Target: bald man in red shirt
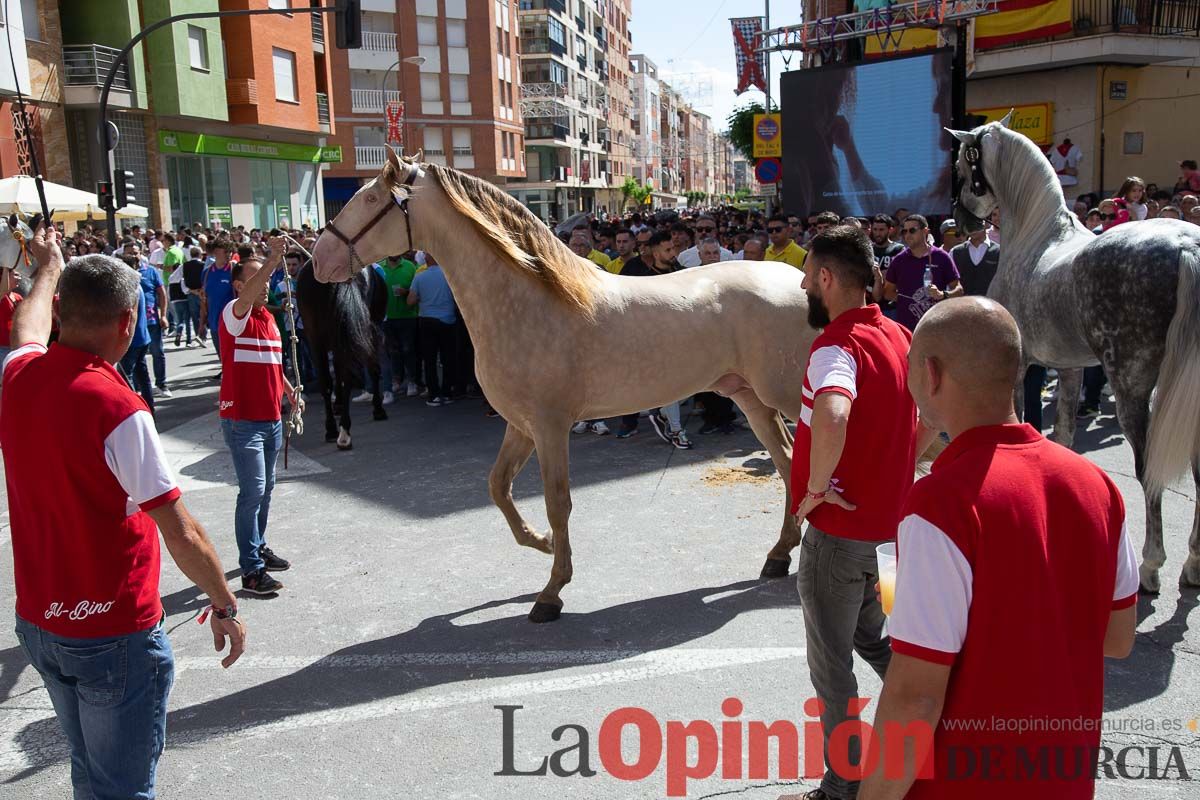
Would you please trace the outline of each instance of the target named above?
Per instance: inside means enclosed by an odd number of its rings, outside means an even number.
[[[1138,570],[1119,490],[1100,468],[1016,420],[1012,399],[1021,364],[1021,344],[1016,324],[1005,308],[985,298],[971,297],[939,303],[918,323],[910,350],[909,386],[923,419],[951,434],[951,443],[907,496],[897,538],[898,568],[894,607],[889,623],[893,653],[874,722],[876,755],[903,752],[904,743],[889,739],[914,725],[932,733],[933,753],[906,763],[903,778],[894,778],[897,765],[868,757],[867,762],[881,764],[862,784],[857,800],[928,800],[958,798],[977,800],[1083,800],[1092,798],[1104,695],[1104,657],[1126,658],[1134,642]]]

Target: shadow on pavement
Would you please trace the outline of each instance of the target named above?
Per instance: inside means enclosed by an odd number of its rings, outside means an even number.
[[[1176,647],[1182,643],[1188,630],[1188,616],[1200,603],[1197,589],[1182,589],[1172,615],[1151,630],[1138,632],[1133,652],[1129,658],[1119,661],[1106,659],[1105,712],[1117,711],[1159,696],[1167,690],[1176,664]],[[1138,615],[1139,624],[1154,613],[1156,604],[1162,602],[1160,597],[1139,596]]]

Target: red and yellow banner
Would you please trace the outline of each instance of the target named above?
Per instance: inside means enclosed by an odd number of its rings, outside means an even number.
[[[1049,38],[1072,31],[1071,0],[999,0],[997,12],[975,18],[975,46],[977,50],[998,47],[1028,40]],[[869,57],[931,49],[938,46],[937,31],[933,29],[913,28],[899,32],[890,32],[882,21],[874,26],[875,30],[867,34],[865,51]]]

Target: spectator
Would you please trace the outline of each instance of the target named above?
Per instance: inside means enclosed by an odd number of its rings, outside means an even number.
[[[707,265],[721,262],[723,259],[723,249],[715,238],[706,238],[701,240],[697,247],[700,260],[700,265]]]
[[[988,239],[985,230],[981,229],[971,233],[966,241],[958,245],[949,252],[959,274],[965,295],[986,296],[989,287],[998,269],[1000,254],[1000,246]]]
[[[11,332],[15,310],[23,298],[16,290],[18,278],[15,267],[0,270],[0,365],[8,355],[11,350]]]
[[[1137,176],[1126,177],[1117,194],[1117,198],[1123,201],[1129,217],[1129,221],[1141,221],[1147,219],[1148,209],[1146,202],[1146,184]]]
[[[803,272],[807,252],[795,243],[791,235],[787,219],[784,215],[777,214],[768,221],[767,232],[771,243],[765,252],[764,260],[786,263]]]
[[[702,239],[710,239],[716,235],[717,229],[717,224],[714,217],[706,213],[697,218],[695,229],[697,235]],[[683,250],[678,254],[678,260],[681,265],[686,268],[698,266],[704,263],[714,263],[702,261],[697,245]],[[718,244],[719,261],[732,260],[734,254]]]
[[[1161,209],[1158,216],[1160,218],[1182,220],[1183,216],[1181,210],[1177,207],[1169,204]]]
[[[1067,187],[1078,186],[1078,168],[1084,155],[1078,145],[1073,144],[1070,138],[1065,138],[1060,145],[1051,147],[1047,154],[1050,162],[1056,173],[1065,195]]]
[[[268,547],[266,536],[277,458],[282,445],[281,402],[285,394],[292,405],[303,409],[303,401],[282,371],[282,340],[278,326],[267,308],[269,279],[282,258],[287,245],[281,237],[271,239],[272,256],[264,263],[254,256],[243,257],[230,271],[231,285],[235,295],[221,310],[218,320],[222,374],[219,399],[222,434],[233,458],[239,488],[235,513],[235,531],[242,574],[241,583],[243,591],[262,596],[273,596],[285,587],[269,573],[289,570],[291,564]]]
[[[215,350],[220,358],[220,337],[216,335],[224,307],[233,300],[234,294],[231,277],[232,267],[233,244],[229,239],[219,238],[212,243],[210,255],[214,258],[212,264],[205,270],[202,281],[200,318],[205,325],[205,330],[213,332],[212,342]]]
[[[887,299],[896,301],[896,321],[910,330],[914,329],[921,316],[935,303],[949,297],[960,296],[963,291],[958,272],[953,261],[945,251],[928,244],[928,222],[920,214],[912,214],[905,220],[901,229],[907,248],[893,258],[885,276],[884,295]]]
[[[1193,224],[1200,225],[1200,206],[1194,207],[1188,212],[1186,221],[1187,221]]]
[[[184,287],[186,291],[188,323],[195,332],[197,344],[201,347],[206,346],[206,334],[200,313],[201,309],[201,297],[203,293],[205,264],[203,260],[205,251],[198,247],[192,247],[190,251],[190,260],[185,262],[181,270]],[[177,346],[179,341],[177,332]]]
[[[134,323],[134,331],[127,351],[120,361],[120,368],[135,389],[142,397],[151,413],[155,411],[153,387],[145,360],[151,339],[148,325],[145,292],[143,291],[138,303],[137,317]],[[128,253],[120,259],[126,266],[138,273],[140,287],[141,283],[141,270],[138,257]]]
[[[766,244],[762,238],[758,236],[751,236],[745,242],[743,249],[743,260],[760,262],[764,260]]]
[[[998,244],[1000,243],[1000,225],[1001,215],[1000,208],[996,207],[989,216],[989,227],[987,233],[989,239]]]
[[[1086,218],[1089,207],[1087,200],[1082,196],[1074,202],[1073,212],[1081,223],[1086,222]]]
[[[888,639],[882,634],[884,616],[874,588],[877,578],[875,546],[894,537],[918,450],[916,409],[906,387],[909,332],[882,316],[879,307],[867,304],[865,292],[875,263],[869,239],[861,230],[838,226],[812,240],[810,264],[803,283],[809,298],[809,325],[824,329],[813,343],[805,374],[803,407],[796,431],[790,480],[792,509],[799,523],[807,522],[797,578],[806,635],[807,657],[812,685],[823,706],[821,722],[826,742],[841,724],[858,716],[850,704],[859,694],[852,664],[855,651],[882,678],[891,657]],[[820,788],[806,795],[811,798],[854,798],[858,785],[832,767],[828,757]],[[860,762],[859,740],[847,739],[846,761],[854,766]]]
[[[957,224],[953,219],[949,219],[942,222],[940,226],[940,234],[942,238],[941,248],[948,252],[960,244],[962,240],[959,235]]]
[[[173,317],[176,321],[175,330],[175,347],[179,348],[186,333],[186,344],[189,348],[192,344],[193,330],[193,322],[190,312],[187,295],[187,289],[183,279],[186,265],[193,262],[200,264],[199,258],[202,252],[199,247],[192,246],[189,253],[190,259],[172,272],[168,280],[168,297]]]
[[[1094,771],[1082,770],[1071,779],[1070,792],[1060,773],[1020,770],[1021,753],[1095,753],[1100,746],[1105,657],[1125,658],[1133,647],[1137,619],[1138,563],[1128,532],[1120,490],[1097,466],[1017,422],[1010,400],[1021,362],[1021,340],[1012,316],[995,302],[973,298],[940,306],[924,317],[913,338],[908,381],[923,418],[950,433],[951,444],[907,497],[898,534],[899,568],[889,628],[893,653],[874,720],[874,754],[903,752],[905,746],[890,737],[908,735],[915,723],[933,732],[932,777],[919,783],[921,797],[1019,797],[1034,800],[1093,795]],[[877,768],[861,787],[858,800],[877,800],[907,796],[920,765],[907,755],[902,778]],[[990,768],[952,774],[948,759],[984,753]],[[1001,718],[1035,720],[1046,724],[1024,728],[966,724]]]
[[[418,307],[419,342],[421,349],[428,397],[426,404],[431,407],[441,407],[451,403],[450,386],[457,374],[455,324],[457,320],[457,311],[452,293],[441,267],[433,257],[426,252],[426,268],[415,275],[407,295],[406,304]],[[441,372],[439,377],[438,364],[440,358]]]
[[[903,251],[903,245],[890,239],[891,232],[895,227],[894,221],[886,215],[880,213],[872,218],[869,231],[875,263],[872,282],[870,289],[872,301],[880,306],[885,316],[891,319],[895,319],[895,304],[884,297],[885,276],[893,257]]]
[[[145,307],[149,339],[148,352],[151,357],[153,368],[155,395],[168,398],[172,396],[166,381],[166,363],[163,338],[168,325],[167,314],[168,300],[161,273],[158,269],[144,262],[140,255],[140,244],[132,242],[125,247],[126,256],[137,259],[142,288],[145,295]]]
[[[394,381],[393,391],[411,397],[418,397],[423,377],[419,376],[417,347],[418,335],[418,309],[407,302],[407,296],[417,271],[416,263],[402,255],[389,257],[383,265],[385,280],[388,287],[388,303],[386,315],[383,325],[388,358],[391,362]]]
[[[1115,226],[1129,221],[1129,212],[1115,199],[1106,199],[1101,201],[1099,208],[1101,223],[1101,232],[1107,231]]]
[[[1179,208],[1184,218],[1187,218],[1193,209],[1200,205],[1200,198],[1192,194],[1186,194],[1180,198]]]
[[[1087,213],[1085,221],[1085,226],[1092,232],[1097,234],[1103,232],[1101,213],[1099,208],[1092,208]]]
[[[611,260],[606,270],[613,274],[620,274],[626,263],[636,257],[636,241],[633,234],[630,230],[622,228],[617,231],[614,238],[616,257]]]
[[[1174,187],[1173,191],[1176,193],[1187,193],[1200,194],[1200,172],[1197,168],[1197,161],[1189,159],[1180,162],[1180,168],[1181,174]]]
[[[187,512],[147,409],[111,366],[127,349],[135,306],[145,301],[137,276],[112,257],[93,256],[75,261],[64,271],[57,233],[40,230],[29,246],[40,265],[29,298],[18,307],[11,332],[17,347],[3,366],[3,409],[0,439],[6,470],[16,595],[16,630],[21,649],[41,676],[69,747],[74,797],[154,797],[157,764],[164,748],[167,699],[175,672],[159,594],[160,530],[178,567],[208,595],[212,632],[219,652],[228,638],[231,650],[221,663],[230,667],[242,654],[246,635],[218,558],[202,527]],[[47,349],[55,290],[61,338]]]

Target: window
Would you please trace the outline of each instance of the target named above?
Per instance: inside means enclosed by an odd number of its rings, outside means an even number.
[[[455,156],[473,154],[471,131],[469,128],[454,128],[452,131],[452,140],[453,152]]]
[[[425,45],[434,46],[439,44],[437,25],[437,20],[435,17],[423,16],[417,16],[417,36],[419,45]]]
[[[565,47],[565,28],[562,22],[551,16],[548,21],[548,33],[550,40]]]
[[[277,100],[289,102],[298,102],[298,90],[296,82],[296,60],[295,53],[277,48],[272,48],[273,67],[275,87],[275,95]]]
[[[420,76],[421,94],[422,101],[440,102],[442,98],[441,93],[440,74],[423,74]]]
[[[464,20],[446,20],[446,42],[448,47],[465,47],[467,43],[465,24]]]
[[[451,75],[449,80],[450,82],[450,98],[451,102],[469,102],[469,84],[468,77],[464,75]]]
[[[431,127],[426,127],[423,132],[424,154],[428,156],[444,156],[443,135],[441,128]]]
[[[20,0],[22,22],[24,28],[25,38],[41,42],[42,38],[41,17],[38,12],[37,4],[37,0]]]
[[[502,156],[505,160],[510,157],[509,144],[507,133],[501,132]]]
[[[188,24],[187,29],[188,43],[190,64],[191,68],[207,72],[209,68],[207,37],[207,32],[204,28]]]
[[[291,5],[290,0],[268,0],[267,8],[274,9],[290,9]]]
[[[568,82],[568,76],[566,67],[556,62],[551,61],[549,71],[550,82],[565,86]]]

